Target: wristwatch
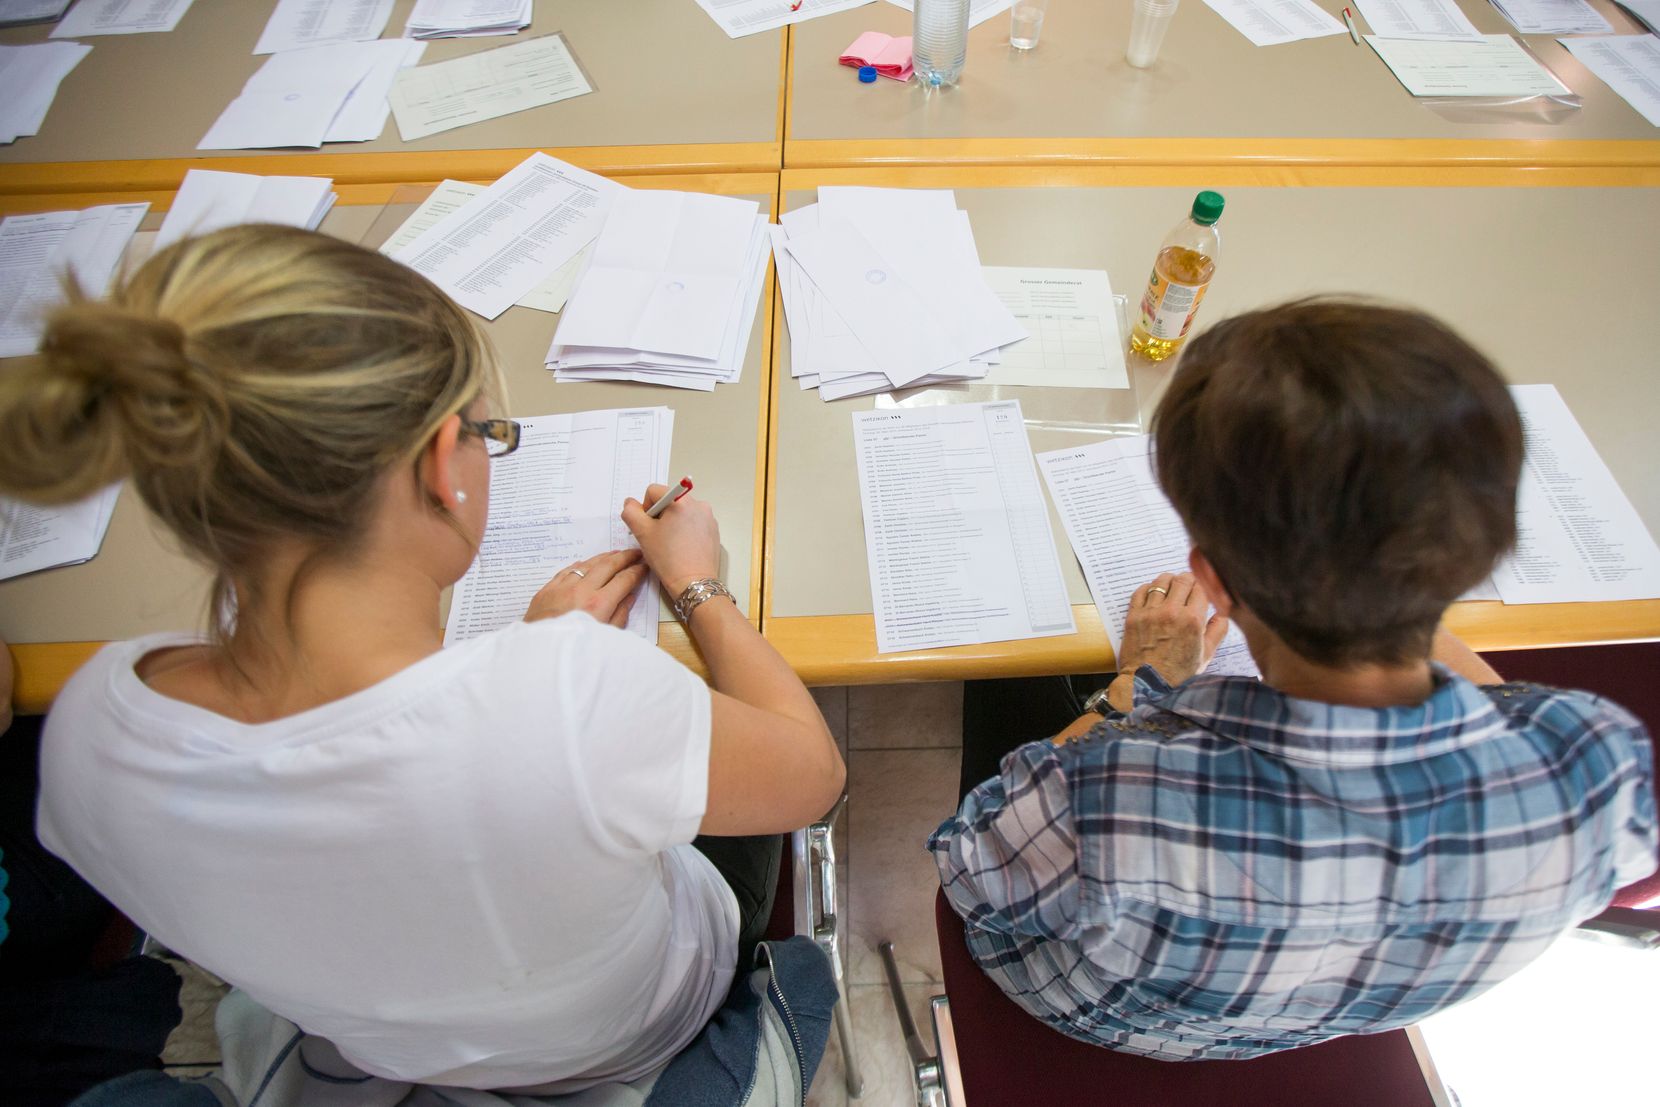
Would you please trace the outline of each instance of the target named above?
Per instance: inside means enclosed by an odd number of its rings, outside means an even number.
[[[696,579],[686,586],[672,602],[672,606],[678,618],[684,623],[688,623],[692,612],[704,602],[718,596],[724,596],[736,602],[732,594],[720,580],[713,578]]]
[[[1093,693],[1084,701],[1083,708],[1086,713],[1095,713],[1104,716],[1117,710],[1110,704],[1109,697],[1110,685],[1100,689]]]

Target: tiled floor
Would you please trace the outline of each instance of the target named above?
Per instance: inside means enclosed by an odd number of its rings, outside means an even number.
[[[900,1027],[889,1000],[877,947],[882,940],[893,941],[913,1017],[929,1043],[928,999],[942,991],[932,912],[938,877],[923,842],[955,805],[961,728],[961,684],[927,684],[818,689],[814,692],[848,759],[850,800],[837,826],[836,844],[842,880],[839,892],[856,1053],[864,1074],[864,1094],[850,1101],[845,1091],[843,1059],[834,1035],[808,1098],[809,1107],[905,1107],[915,1100]],[[224,986],[194,967],[180,962],[185,1020],[169,1040],[165,1059],[175,1072],[193,1075],[218,1062],[212,1015]]]

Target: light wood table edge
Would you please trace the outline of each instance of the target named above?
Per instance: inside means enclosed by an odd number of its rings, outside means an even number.
[[[803,140],[785,137],[782,165],[787,169],[854,167],[987,166],[1152,165],[1197,167],[1231,165],[1431,167],[1470,166],[1509,167],[1660,167],[1660,141],[1641,139],[1568,140],[1535,139],[1182,138],[1104,138],[868,139]]]
[[[1072,609],[1078,631],[1073,635],[887,654],[876,653],[874,615],[813,616],[763,619],[764,634],[810,686],[997,678],[1112,671],[1114,659],[1094,605],[1075,605]],[[1448,611],[1447,625],[1476,650],[1487,652],[1576,645],[1612,644],[1660,639],[1660,599],[1614,603],[1507,605],[1489,602],[1456,604]]]
[[[1200,166],[1140,165],[1076,165],[1070,166],[889,167],[879,166],[782,170],[780,186],[784,193],[827,185],[855,185],[910,188],[1079,188],[1209,186],[1222,187],[1390,187],[1413,188],[1444,187],[1660,187],[1660,167],[1537,167],[1461,166],[1281,166],[1259,165]]]
[[[342,185],[392,183],[449,178],[495,180],[539,149],[516,148],[469,151],[412,151],[297,154],[289,156],[225,156],[90,162],[61,162],[0,165],[0,194],[175,190],[188,169],[199,168],[267,175],[327,176]],[[776,140],[763,143],[553,148],[542,151],[582,168],[609,176],[671,173],[776,172],[781,165],[782,145]]]

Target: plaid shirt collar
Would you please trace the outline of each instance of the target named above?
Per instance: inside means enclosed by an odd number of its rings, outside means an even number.
[[[1167,731],[1157,723],[1160,715],[1175,715],[1191,725],[1182,727],[1221,736],[1285,759],[1347,768],[1415,762],[1479,743],[1505,730],[1505,721],[1482,690],[1437,662],[1431,662],[1434,690],[1424,702],[1413,706],[1374,708],[1335,705],[1288,696],[1253,678],[1199,675],[1173,688],[1150,664],[1135,672],[1132,720]]]

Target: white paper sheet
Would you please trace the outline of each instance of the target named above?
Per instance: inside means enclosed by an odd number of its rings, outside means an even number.
[[[78,503],[53,507],[38,507],[0,496],[0,580],[55,567],[84,563],[96,555],[106,532],[121,490],[121,484],[115,484]]]
[[[446,179],[440,183],[420,206],[379,249],[383,253],[391,256],[467,202],[485,191],[486,186]],[[591,244],[518,300],[517,305],[553,313],[561,311],[592,249]]]
[[[71,273],[85,291],[94,296],[103,295],[125,250],[150,206],[148,202],[94,207],[81,211],[44,212],[13,216],[0,221],[0,358],[32,354],[38,346],[45,312],[62,299],[64,273]]]
[[[878,648],[881,653],[1070,634],[1075,628],[1018,401],[852,413]]]
[[[68,7],[71,0],[0,0],[0,27],[52,21],[59,19]]]
[[[561,34],[556,33],[400,72],[390,92],[390,102],[403,140],[408,141],[590,93],[593,89]]]
[[[574,562],[614,550],[638,547],[619,515],[627,497],[640,497],[650,483],[667,483],[674,413],[666,407],[606,410],[521,419],[521,445],[513,454],[492,462],[489,521],[476,560],[454,589],[445,630],[446,645],[484,634],[522,618],[532,597],[559,571]],[[658,584],[649,576],[636,593],[627,629],[655,643],[659,619]]]
[[[168,32],[173,31],[193,0],[79,0],[51,33],[50,38],[78,38],[100,35]]]
[[[530,24],[533,14],[533,0],[417,0],[406,23],[405,34],[418,39],[513,35]]]
[[[561,267],[598,236],[611,204],[622,186],[537,151],[486,190],[391,256],[426,275],[466,308],[492,320]]]
[[[1553,385],[1527,385],[1511,387],[1524,424],[1527,452],[1518,497],[1518,549],[1495,570],[1494,580],[1505,604],[1631,600],[1660,597],[1660,550]]]
[[[1343,23],[1310,0],[1205,0],[1206,4],[1257,46],[1274,45],[1292,41],[1348,33]]]
[[[1477,40],[1481,35],[1454,0],[1354,0],[1372,33],[1385,38],[1448,40]]]
[[[408,48],[396,40],[382,43],[338,43],[270,55],[245,84],[239,95],[226,107],[196,148],[205,150],[295,147],[319,147],[355,90],[371,72],[383,48],[390,48],[394,67]]]
[[[997,15],[1008,11],[1011,6],[1011,0],[970,0],[969,27],[974,27]],[[887,0],[887,2],[908,11],[914,12],[914,0]]]
[[[1368,43],[1413,96],[1480,96],[1509,97],[1570,95],[1570,91],[1508,34],[1483,35],[1480,42],[1446,41],[1416,41],[1365,36]]]
[[[316,229],[336,199],[330,178],[255,175],[209,170],[189,169],[156,238],[154,249],[158,251],[181,238],[243,223],[268,222]]]
[[[997,384],[1084,388],[1128,388],[1129,381],[1108,274],[1104,271],[1018,267],[982,267],[985,280],[1031,337],[1002,348],[994,379]]]
[[[1119,650],[1130,601],[1135,589],[1165,573],[1187,571],[1191,544],[1177,514],[1159,488],[1150,463],[1151,440],[1143,435],[1106,440],[1036,455],[1114,652]],[[1256,677],[1259,673],[1238,627],[1232,624],[1205,672]]]
[[[1585,0],[1492,0],[1494,7],[1522,34],[1552,34],[1575,33],[1604,34],[1612,33],[1613,27]]]
[[[352,91],[328,128],[323,142],[370,141],[380,137],[390,115],[389,92],[400,71],[418,64],[426,48],[426,42],[409,40],[385,40],[362,44],[372,52],[373,63],[367,73]]]
[[[380,39],[390,15],[394,0],[279,0],[253,51],[254,55],[260,55],[344,42],[360,42]]]
[[[38,133],[63,80],[91,51],[91,47],[81,43],[50,42],[17,46],[0,45],[0,144]]]
[[[1616,0],[1620,7],[1624,8],[1651,32],[1660,34],[1660,0]]]
[[[738,38],[850,9],[874,2],[874,0],[696,0],[699,5],[730,38]]]
[[[1597,38],[1566,38],[1558,40],[1578,60],[1618,94],[1651,124],[1660,127],[1660,39],[1653,35]]]

